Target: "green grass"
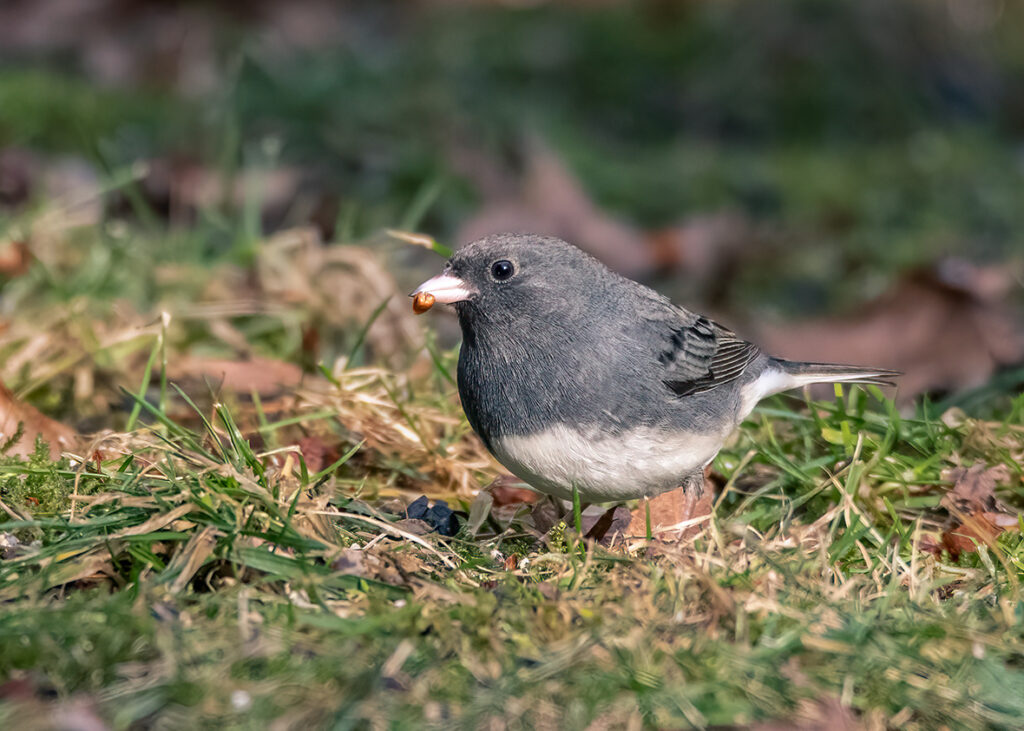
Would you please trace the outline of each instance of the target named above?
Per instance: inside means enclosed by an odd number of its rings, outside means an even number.
[[[240,207],[207,200],[189,223],[168,226],[136,190],[138,159],[184,153],[231,180],[248,168],[294,165],[316,172],[318,191],[338,204],[335,238],[400,278],[415,256],[381,231],[390,228],[430,230],[445,244],[480,201],[447,154],[452,133],[503,170],[516,171],[524,128],[540,135],[580,177],[598,206],[651,230],[715,210],[738,210],[770,245],[736,267],[723,306],[798,315],[855,308],[907,270],[952,253],[1004,262],[1021,244],[1019,132],[1020,47],[1009,21],[977,35],[953,32],[945,16],[875,4],[795,2],[778,11],[716,2],[661,16],[660,5],[590,11],[544,8],[425,12],[404,34],[370,34],[367,46],[276,58],[252,42],[226,52],[231,70],[211,97],[183,102],[166,91],[98,89],[71,71],[7,68],[0,76],[0,144],[82,156],[98,171],[98,219],[66,229],[76,213],[38,190],[23,208],[0,210],[0,238],[29,239],[39,258],[25,275],[4,282],[0,358],[6,385],[51,416],[95,437],[55,462],[41,444],[31,457],[0,456],[0,536],[15,547],[0,560],[0,727],[33,727],[82,705],[115,728],[693,728],[849,720],[865,728],[1020,728],[1024,717],[1024,539],[1013,529],[956,557],[932,550],[946,526],[947,468],[978,463],[1008,469],[996,496],[1018,513],[1024,509],[1024,399],[1019,368],[977,389],[900,413],[876,391],[850,390],[825,403],[780,396],[762,405],[713,463],[721,484],[711,522],[687,544],[584,545],[566,521],[539,541],[527,515],[486,517],[472,494],[496,473],[457,407],[454,354],[428,334],[415,353],[388,353],[383,335],[400,329],[387,306],[405,299],[369,288],[365,312],[341,311],[327,295],[365,284],[365,276],[318,281],[264,237],[258,197]],[[225,388],[207,374],[167,379],[186,354],[238,360],[256,356],[302,365],[303,381],[280,392]],[[474,514],[482,529],[448,538],[409,532],[389,501],[425,493]],[[319,350],[308,344],[306,326],[321,334]],[[946,69],[989,82],[965,85]]]
[[[282,346],[314,311],[264,295],[270,306],[263,315],[231,314],[238,292],[211,296],[208,284],[242,269],[236,254],[174,253],[173,241],[208,235],[209,228],[170,234],[132,224],[113,242],[96,226],[56,236],[69,255],[42,262],[4,289],[17,314],[0,338],[0,353],[23,368],[6,372],[10,387],[48,412],[100,435],[80,453],[53,463],[41,447],[30,459],[0,459],[1,531],[22,546],[0,562],[0,681],[24,690],[0,702],[0,723],[18,726],[85,699],[115,728],[150,725],[262,728],[272,723],[347,728],[477,727],[500,722],[512,727],[691,727],[829,718],[843,712],[867,727],[1013,728],[1019,725],[1024,670],[1024,541],[1015,530],[956,558],[924,549],[942,538],[946,468],[978,462],[1010,470],[997,496],[1019,512],[1023,506],[1024,402],[1012,373],[974,392],[901,413],[877,391],[846,391],[829,402],[806,403],[792,396],[765,402],[714,463],[724,482],[711,523],[690,543],[648,551],[644,539],[616,549],[581,545],[567,524],[538,542],[526,517],[484,523],[480,535],[412,536],[385,509],[388,499],[427,493],[471,510],[471,493],[495,474],[460,413],[452,380],[455,354],[427,340],[418,365],[407,369],[322,362],[285,401],[222,389],[201,380],[180,392],[163,372],[187,351],[230,357],[239,331],[257,354],[299,360],[301,353]],[[346,327],[342,355],[371,344],[373,308]],[[333,456],[312,468],[294,449],[305,438],[333,449]],[[209,314],[182,315],[205,297]],[[254,247],[258,269],[270,245]]]
[[[176,127],[194,116],[193,111],[179,100],[153,92],[144,94],[103,90],[90,83],[54,71],[7,66],[0,74],[0,140],[5,144],[28,145],[51,152],[88,152],[92,154],[108,154],[116,140],[118,154],[129,155],[143,153],[148,145],[154,142],[167,144],[170,140],[160,135],[159,131],[181,133]]]
[[[260,728],[272,721],[327,727],[476,727],[499,720],[517,727],[586,728],[591,724],[681,727],[820,717],[837,702],[866,724],[912,727],[1012,728],[1024,717],[1024,599],[1021,595],[1024,543],[1016,531],[955,561],[921,551],[921,534],[936,531],[943,467],[976,460],[1009,466],[1015,479],[999,496],[1019,508],[1024,501],[1017,456],[1024,450],[1024,397],[1003,401],[1011,420],[947,426],[937,419],[904,417],[859,390],[806,410],[792,398],[769,403],[715,462],[728,481],[709,528],[692,542],[646,558],[642,539],[630,549],[555,550],[509,533],[493,538],[426,536],[416,542],[383,537],[394,519],[353,496],[344,461],[374,462],[373,449],[357,446],[319,475],[256,451],[228,408],[216,406],[184,426],[153,405],[143,405],[153,425],[106,447],[107,457],[77,465],[5,460],[3,496],[32,517],[0,523],[0,529],[37,543],[0,566],[0,677],[28,679],[44,706],[87,696],[116,728],[152,723]],[[401,408],[430,440],[441,436],[413,400]],[[9,725],[35,712],[26,702],[0,705]],[[297,406],[293,420],[319,424],[324,417],[311,403]],[[370,546],[354,570],[352,546]]]

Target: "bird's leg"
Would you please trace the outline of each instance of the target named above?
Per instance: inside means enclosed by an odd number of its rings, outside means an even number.
[[[633,512],[628,534],[632,536],[647,536],[648,516],[648,509],[650,518],[650,529],[654,536],[666,540],[683,540],[699,532],[701,524],[697,519],[710,514],[712,503],[712,490],[706,489],[703,471],[686,476],[680,487],[647,499]]]

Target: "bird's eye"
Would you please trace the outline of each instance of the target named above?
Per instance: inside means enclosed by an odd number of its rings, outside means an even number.
[[[515,268],[511,261],[505,260],[500,260],[493,263],[491,267],[491,276],[497,281],[505,281],[511,278],[515,272]]]

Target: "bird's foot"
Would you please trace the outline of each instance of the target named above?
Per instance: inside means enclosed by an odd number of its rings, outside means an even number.
[[[647,536],[648,509],[650,517],[650,533],[653,538],[668,542],[676,542],[688,539],[700,532],[710,515],[713,502],[713,494],[702,473],[694,479],[688,480],[680,487],[642,501],[632,513],[627,535],[641,538]]]

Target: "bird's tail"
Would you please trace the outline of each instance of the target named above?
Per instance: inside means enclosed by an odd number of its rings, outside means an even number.
[[[889,386],[896,385],[890,380],[902,374],[898,371],[889,369],[822,363],[788,361],[774,358],[772,364],[778,372],[776,393],[782,391],[817,383],[853,383]]]

